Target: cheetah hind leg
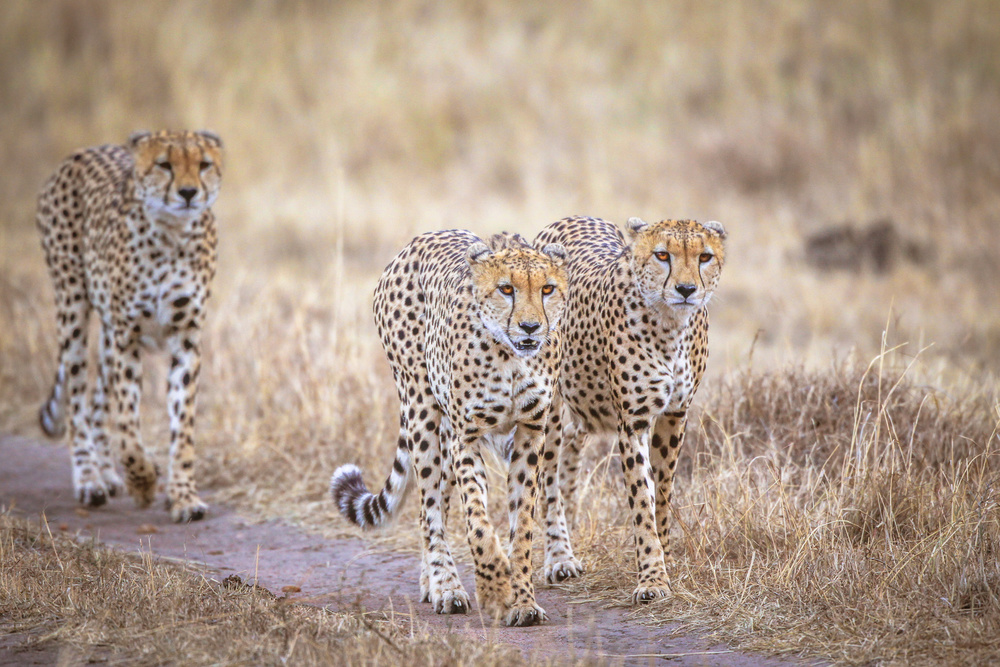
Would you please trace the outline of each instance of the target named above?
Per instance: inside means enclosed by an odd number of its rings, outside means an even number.
[[[107,428],[108,399],[107,395],[109,370],[113,361],[110,355],[111,342],[103,330],[99,343],[99,367],[91,399],[90,438],[100,471],[101,476],[109,496],[114,497],[122,493],[125,487],[124,482],[116,470],[114,459],[111,454],[110,439]]]
[[[550,585],[581,576],[585,571],[583,564],[574,555],[569,530],[572,520],[572,508],[578,503],[575,497],[576,483],[575,477],[579,464],[581,444],[587,436],[581,433],[565,409],[560,416],[566,421],[564,426],[560,424],[555,411],[551,417],[542,464],[541,477],[544,481],[544,500],[546,529],[544,571],[545,579]]]

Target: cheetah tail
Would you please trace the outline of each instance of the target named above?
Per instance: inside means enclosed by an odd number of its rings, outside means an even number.
[[[404,447],[400,447],[390,473],[383,489],[376,494],[369,491],[362,478],[362,471],[353,464],[342,465],[333,474],[330,484],[330,489],[333,500],[342,515],[353,523],[365,529],[371,529],[388,525],[405,500],[409,486],[411,472],[410,451]]]
[[[51,438],[58,439],[66,433],[65,396],[65,368],[60,364],[54,385],[49,398],[41,407],[39,411],[39,423],[44,433]]]

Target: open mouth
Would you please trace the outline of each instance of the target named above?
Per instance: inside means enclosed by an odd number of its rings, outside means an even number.
[[[536,350],[539,345],[539,341],[532,339],[525,339],[518,342],[514,343],[514,349],[521,351],[527,351]]]

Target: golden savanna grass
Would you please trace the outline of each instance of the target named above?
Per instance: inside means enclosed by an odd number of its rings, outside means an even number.
[[[982,662],[998,658],[997,380],[1000,339],[996,219],[1000,218],[1000,16],[988,0],[844,3],[774,2],[577,3],[263,2],[110,3],[82,1],[0,3],[0,247],[0,425],[30,432],[54,370],[52,298],[32,221],[35,192],[59,160],[75,147],[120,141],[136,127],[209,127],[224,136],[229,160],[219,204],[221,258],[208,326],[199,419],[200,484],[217,489],[216,497],[261,516],[282,516],[329,535],[349,532],[328,501],[325,483],[337,463],[356,461],[378,482],[387,469],[397,421],[395,392],[370,317],[370,296],[381,268],[414,233],[448,227],[527,234],[568,214],[719,219],[730,231],[728,262],[712,312],[712,361],[690,428],[691,439],[677,490],[675,597],[635,611],[650,623],[676,619],[742,646],[849,662]],[[588,500],[577,511],[577,541],[592,572],[566,592],[622,602],[633,585],[634,569],[615,459],[596,446],[584,474]],[[805,238],[831,226],[885,219],[924,252],[879,274],[868,268],[821,273],[803,259]],[[163,452],[162,369],[150,363],[146,443]],[[414,548],[408,527],[391,537],[399,548]]]

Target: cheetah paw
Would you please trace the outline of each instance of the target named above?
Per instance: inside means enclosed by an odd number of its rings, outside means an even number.
[[[671,591],[667,582],[660,585],[640,585],[633,591],[632,598],[632,603],[635,604],[649,602],[669,596]]]
[[[581,562],[575,558],[570,558],[569,560],[547,564],[544,571],[546,580],[549,584],[556,584],[568,579],[579,577],[584,573],[585,569]]]
[[[510,608],[504,618],[505,624],[510,627],[523,627],[537,625],[544,623],[548,620],[546,612],[539,605],[532,603],[515,606]]]
[[[110,497],[115,497],[123,492],[125,488],[125,483],[115,470],[110,468],[106,468],[101,471],[101,475],[105,486]]]
[[[126,470],[126,488],[129,494],[139,508],[146,508],[154,501],[157,488],[157,476],[155,468],[151,466],[147,466],[144,471],[138,472]]]
[[[98,507],[103,505],[107,502],[108,492],[102,483],[98,481],[90,481],[88,482],[82,482],[77,485],[75,491],[78,502],[86,506],[93,507]]]
[[[468,594],[462,589],[453,589],[444,592],[438,596],[432,596],[435,614],[467,614],[470,608],[470,600]]]
[[[129,494],[133,499],[137,507],[142,509],[150,506],[155,498],[156,488],[155,480],[153,484],[127,484],[127,489]]]
[[[207,505],[195,496],[183,502],[179,501],[169,503],[169,508],[172,520],[176,523],[184,523],[201,520],[205,517],[208,509]]]

